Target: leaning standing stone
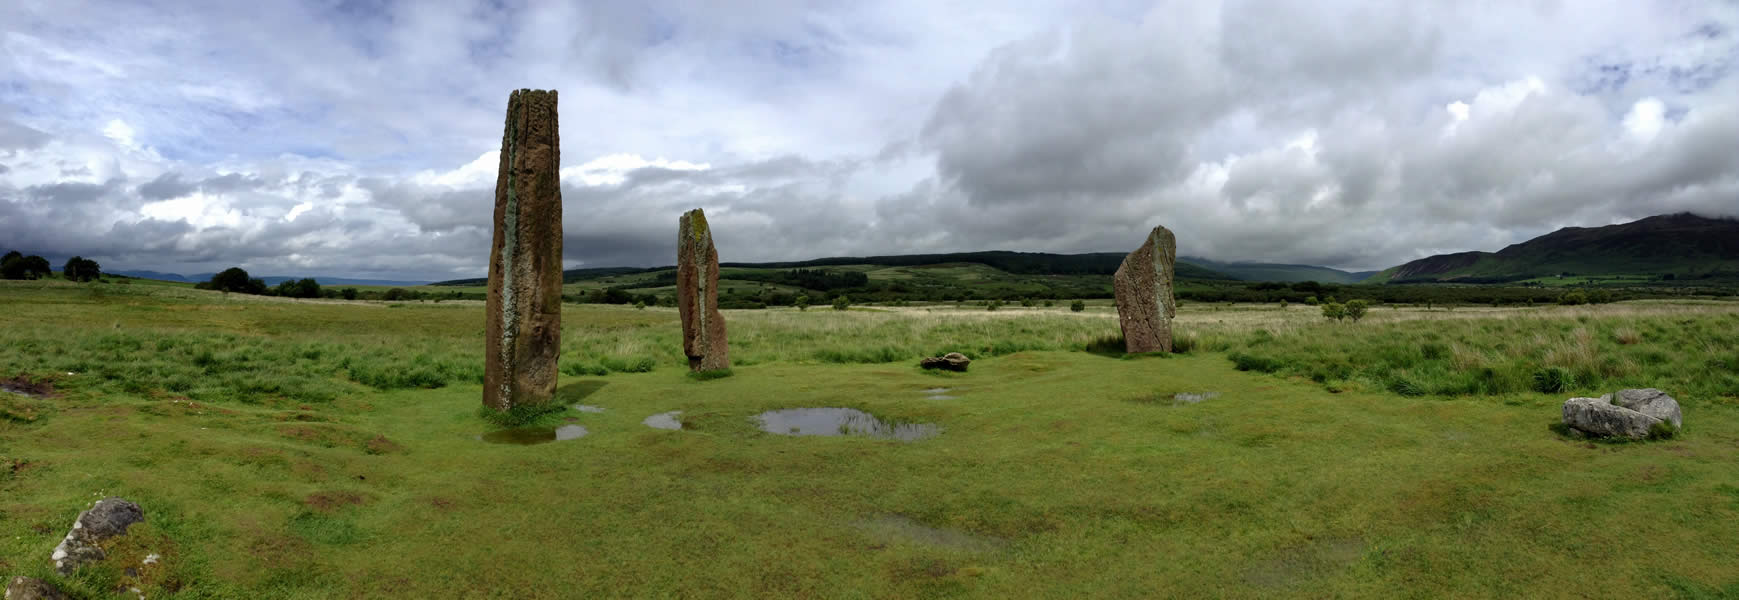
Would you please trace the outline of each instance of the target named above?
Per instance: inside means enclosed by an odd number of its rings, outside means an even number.
[[[556,389],[558,370],[562,273],[562,209],[559,182],[559,146],[556,91],[517,90],[510,97],[499,165],[495,201],[493,239],[490,262],[486,334],[485,406],[502,412],[521,405],[537,405],[549,402]]]
[[[725,322],[718,308],[717,290],[719,275],[718,257],[704,213],[700,208],[681,215],[679,226],[677,277],[677,300],[683,331],[683,349],[692,371],[706,371],[730,367]]]
[[[1616,400],[1610,395],[1602,397],[1613,404],[1627,408],[1671,424],[1675,430],[1682,427],[1682,416],[1680,407],[1676,400],[1662,391],[1654,388],[1626,389],[1616,393]]]
[[[1129,254],[1115,273],[1113,278],[1115,299],[1127,353],[1167,352],[1172,349],[1171,321],[1175,316],[1173,281],[1176,252],[1175,236],[1163,226],[1156,226],[1142,246]]]
[[[1661,419],[1611,403],[1605,398],[1570,398],[1562,405],[1562,421],[1565,426],[1594,437],[1619,437],[1639,440],[1647,438],[1655,425],[1663,423]]]
[[[91,508],[79,514],[71,530],[53,552],[52,557],[58,572],[64,575],[70,574],[84,564],[103,560],[107,556],[100,544],[110,538],[125,535],[130,525],[145,521],[142,510],[138,505],[124,499],[111,497],[95,502]]]

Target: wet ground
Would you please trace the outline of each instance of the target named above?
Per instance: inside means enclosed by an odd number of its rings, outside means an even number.
[[[1181,393],[1175,394],[1173,398],[1174,404],[1195,404],[1210,399],[1219,397],[1221,393],[1215,392],[1204,392],[1200,393]]]
[[[494,444],[525,445],[531,445],[575,439],[585,436],[589,432],[585,427],[578,425],[566,425],[555,428],[524,428],[500,430],[484,434],[478,438],[482,441]]]
[[[940,434],[941,428],[937,424],[917,423],[887,423],[865,412],[848,408],[795,408],[764,412],[757,417],[762,431],[781,435],[812,436],[828,436],[855,435],[905,441],[914,441],[934,437]]]
[[[645,418],[642,422],[645,426],[657,429],[670,430],[682,430],[682,423],[677,419],[683,411],[672,411],[670,412],[656,414]]]
[[[24,376],[18,376],[7,379],[0,379],[0,393],[10,393],[33,397],[46,397],[53,394],[53,385],[46,381],[37,383]]]
[[[932,400],[950,400],[957,399],[957,396],[947,394],[951,389],[949,388],[937,387],[921,390],[921,393],[925,394],[927,399]]]

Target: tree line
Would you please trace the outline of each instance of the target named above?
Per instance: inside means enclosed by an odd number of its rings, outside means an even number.
[[[53,273],[50,263],[43,257],[36,255],[25,255],[19,251],[13,250],[0,257],[0,277],[11,280],[31,280],[52,277]],[[64,278],[70,281],[85,282],[99,280],[102,275],[99,264],[95,261],[75,255],[64,263],[61,271]]]

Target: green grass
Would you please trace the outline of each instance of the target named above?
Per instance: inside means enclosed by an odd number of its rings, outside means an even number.
[[[481,389],[468,365],[481,365],[482,308],[470,304],[384,305],[273,301],[166,288],[162,295],[92,294],[75,286],[0,283],[0,378],[27,371],[54,379],[57,398],[12,400],[35,407],[35,419],[0,419],[0,572],[51,578],[83,597],[104,597],[120,582],[139,583],[153,598],[654,597],[1002,598],[1019,597],[1730,597],[1739,514],[1739,413],[1719,371],[1734,360],[1734,305],[1700,304],[1453,311],[1376,310],[1362,324],[1330,324],[1304,310],[1187,304],[1178,321],[1193,350],[1161,360],[1124,360],[1083,351],[1089,342],[1117,335],[1114,313],[1100,304],[1078,315],[1059,308],[728,311],[734,375],[702,382],[688,377],[672,311],[566,305],[563,363],[587,366],[562,378],[558,403],[602,406],[602,414],[567,410],[540,419],[586,426],[589,436],[540,446],[488,445],[474,438],[495,428],[478,417]],[[1686,426],[1673,441],[1594,445],[1550,432],[1565,393],[1517,392],[1439,395],[1434,361],[1453,365],[1477,352],[1498,368],[1509,358],[1595,371],[1612,352],[1638,367],[1587,385],[1658,383],[1684,404]],[[139,501],[149,518],[113,550],[111,564],[68,579],[52,576],[48,556],[79,510],[108,494]],[[809,406],[853,407],[892,421],[940,424],[941,436],[911,444],[863,438],[792,438],[757,431],[752,417],[765,410]],[[1405,348],[1404,375],[1426,394],[1400,395],[1363,369]],[[971,372],[938,375],[917,370],[915,359],[950,347],[974,356]],[[1295,345],[1352,374],[1320,385],[1297,367]],[[646,415],[682,410],[683,432],[641,426]],[[118,565],[158,552],[164,560],[131,580]],[[1278,361],[1273,374],[1239,369],[1232,355]],[[1178,392],[1221,394],[1194,405],[1155,402]],[[923,390],[939,387],[955,399],[931,400]]]

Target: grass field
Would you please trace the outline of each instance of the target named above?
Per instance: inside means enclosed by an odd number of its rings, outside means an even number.
[[[90,599],[136,584],[151,598],[658,597],[992,598],[1301,597],[1739,597],[1739,340],[1739,302],[1631,302],[1593,307],[1376,309],[1362,323],[1328,323],[1307,306],[1185,304],[1176,323],[1187,354],[1126,358],[1102,349],[1118,332],[1113,309],[933,307],[727,311],[735,375],[704,382],[686,376],[673,309],[566,305],[561,400],[606,408],[556,417],[589,429],[584,438],[528,447],[478,442],[483,317],[480,302],[406,303],[295,301],[156,286],[0,281],[0,376],[51,381],[56,395],[42,399],[0,392],[0,575],[37,575]],[[1684,404],[1685,429],[1672,441],[1612,445],[1564,439],[1549,431],[1565,397],[1645,385],[1665,388]],[[110,494],[138,501],[148,514],[102,566],[58,579],[47,557],[80,510]],[[754,414],[792,407],[853,407],[890,421],[939,424],[941,436],[911,443],[856,437],[786,437],[756,430]],[[914,368],[917,356],[953,350],[975,357],[969,374],[932,374]],[[1570,376],[1561,392],[1537,392],[1534,373],[1555,368]],[[683,432],[649,429],[642,418],[680,409]],[[164,558],[133,576],[121,570],[149,552]],[[1174,402],[1175,393],[1219,393],[1196,404]]]

